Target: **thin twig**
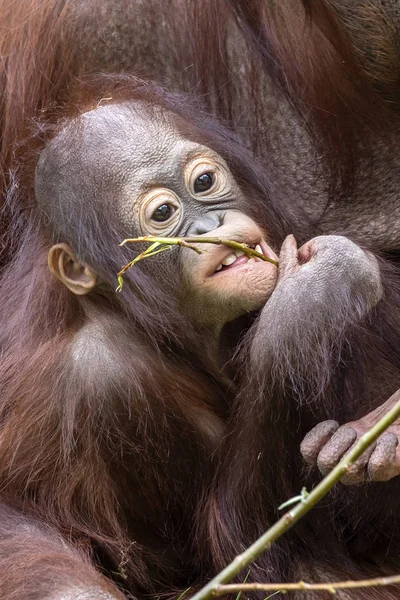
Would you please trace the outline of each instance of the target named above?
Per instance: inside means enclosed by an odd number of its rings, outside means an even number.
[[[368,431],[362,436],[351,450],[343,457],[335,468],[306,496],[292,509],[286,513],[269,529],[241,554],[235,557],[233,561],[205,586],[190,598],[192,600],[207,600],[218,595],[217,591],[222,584],[226,584],[258,558],[264,552],[269,550],[274,542],[290,529],[322,499],[349,469],[360,456],[400,415],[400,390],[389,399],[396,404]]]
[[[159,253],[170,249],[174,246],[184,247],[195,251],[197,253],[201,255],[202,251],[194,245],[207,243],[211,244],[224,245],[233,249],[241,250],[250,258],[258,258],[262,260],[278,266],[278,262],[249,247],[248,244],[226,239],[211,237],[169,237],[144,236],[135,238],[127,238],[120,243],[120,247],[130,243],[149,243],[152,245],[141,253],[121,269],[117,276],[119,285],[116,291],[121,291],[123,284],[123,275],[138,262]]]
[[[327,591],[335,595],[337,590],[376,587],[394,585],[400,585],[400,575],[384,577],[363,580],[351,581],[344,581],[321,583],[308,583],[304,581],[300,581],[296,583],[270,583],[262,584],[258,583],[242,584],[229,584],[216,586],[213,596],[220,596],[240,592],[263,591],[277,591],[284,592],[296,590],[319,591]]]

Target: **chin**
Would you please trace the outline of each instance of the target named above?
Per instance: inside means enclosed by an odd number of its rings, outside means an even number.
[[[185,298],[190,298],[191,305],[197,304],[199,314],[214,317],[228,322],[244,314],[258,310],[264,306],[275,289],[278,276],[278,269],[276,265],[257,257],[249,259],[241,250],[233,250],[225,246],[220,246],[204,244],[201,255],[187,255],[184,267],[186,286]],[[251,244],[249,239],[246,243],[260,253],[277,262],[278,258],[263,239],[259,239]]]

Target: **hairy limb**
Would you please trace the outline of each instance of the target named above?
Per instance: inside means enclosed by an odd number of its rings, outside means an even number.
[[[122,600],[124,596],[105,578],[96,570],[85,555],[75,549],[53,528],[39,524],[34,520],[4,505],[0,505],[0,597],[4,600],[11,598],[22,598],[29,600]]]
[[[373,255],[364,251],[348,239],[340,236],[323,236],[315,238],[305,244],[298,250],[294,236],[288,236],[281,248],[278,284],[261,313],[251,345],[251,361],[255,372],[275,382],[289,380],[301,401],[306,393],[314,397],[321,393],[330,380],[332,368],[337,364],[342,338],[348,327],[363,318],[383,295],[378,264]]]
[[[322,474],[326,474],[333,468],[356,441],[361,436],[377,422],[395,403],[399,399],[400,391],[398,391],[379,407],[357,421],[352,421],[340,427],[336,421],[327,421],[320,423],[305,436],[300,449],[304,460],[311,465],[317,465]],[[357,484],[367,481],[386,481],[400,474],[400,422],[395,422],[351,468],[347,476],[341,480],[346,484]]]

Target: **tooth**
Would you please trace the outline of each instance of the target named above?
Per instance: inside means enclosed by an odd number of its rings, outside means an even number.
[[[221,264],[219,265],[218,266],[215,270],[216,271],[217,271],[221,270],[223,265]]]
[[[222,262],[222,265],[227,266],[228,266],[234,263],[235,262],[237,257],[236,258],[235,254],[231,254],[225,258]]]
[[[246,254],[245,253],[245,252],[239,249],[235,249],[234,252],[234,253],[236,257],[240,257]]]
[[[261,254],[263,254],[263,253],[262,249],[260,245],[256,245],[255,250],[257,252]]]
[[[254,263],[256,262],[256,260],[253,256],[253,258],[250,258],[247,263],[247,264],[251,262]],[[260,260],[262,259],[257,259]]]

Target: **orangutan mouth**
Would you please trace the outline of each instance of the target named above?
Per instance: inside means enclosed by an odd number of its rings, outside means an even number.
[[[216,272],[233,268],[240,266],[249,262],[263,262],[262,259],[256,257],[250,258],[245,254],[245,252],[239,249],[233,249],[231,253],[219,264],[215,270]],[[258,243],[253,249],[254,249],[261,254],[264,254],[263,250]],[[250,248],[253,246],[249,246]]]

